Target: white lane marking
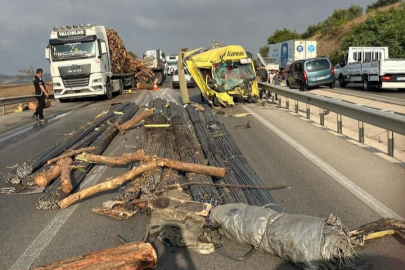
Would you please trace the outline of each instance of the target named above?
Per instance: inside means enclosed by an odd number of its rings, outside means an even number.
[[[80,204],[76,204],[64,210],[61,210],[37,237],[31,244],[21,255],[10,269],[11,270],[22,270],[29,269],[34,262],[40,255],[41,253],[48,245],[61,228],[70,217],[79,205]],[[86,180],[84,184],[79,186],[82,188],[92,185],[98,182],[98,181],[104,173],[108,166],[99,166],[96,171],[90,173],[93,174]],[[112,148],[110,154],[113,154],[124,145],[126,141],[122,136],[122,141]]]
[[[399,215],[387,207],[371,195],[336,170],[314,154],[289,136],[252,110],[245,105],[242,105],[243,108],[263,124],[269,129],[275,133],[299,152],[311,161],[318,167],[351,192],[355,196],[362,201],[380,215],[385,218],[394,218],[402,220],[404,219]]]

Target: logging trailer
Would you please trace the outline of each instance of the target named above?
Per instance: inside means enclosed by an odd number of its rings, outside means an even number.
[[[99,25],[85,24],[87,25],[54,27],[51,33],[49,43],[45,51],[45,57],[49,62],[54,91],[54,97],[62,102],[68,99],[86,97],[103,96],[107,99],[111,99],[114,92],[122,94],[124,87],[135,87],[136,81],[134,73],[117,74],[112,73],[112,66],[107,35],[106,31],[104,26]]]

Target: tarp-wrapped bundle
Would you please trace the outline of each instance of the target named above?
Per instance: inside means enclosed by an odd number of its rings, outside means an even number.
[[[143,61],[136,59],[132,58],[127,51],[123,42],[116,31],[111,29],[106,29],[109,46],[110,56],[111,56],[112,68],[113,73],[117,74],[134,73],[138,80],[142,82],[146,82],[151,81],[154,77],[153,71],[146,67],[144,65]]]
[[[353,256],[354,252],[348,235],[348,231],[342,224],[339,218],[331,215],[327,219],[295,214],[279,213],[267,208],[252,206],[241,204],[227,204],[213,208],[210,215],[210,220],[221,227],[220,232],[230,239],[242,243],[250,244],[263,251],[276,255],[289,261],[302,269],[336,269],[346,266],[353,266]]]

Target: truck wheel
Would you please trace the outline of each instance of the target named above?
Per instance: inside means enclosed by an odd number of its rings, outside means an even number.
[[[109,80],[106,85],[106,92],[105,96],[106,100],[111,100],[113,95],[111,82]]]
[[[346,81],[345,83],[344,79],[342,75],[339,76],[339,81],[340,87],[345,88],[346,84]]]
[[[367,91],[370,89],[370,85],[368,79],[369,78],[365,78],[363,82],[363,88],[366,92]]]
[[[131,79],[131,89],[137,88],[136,87],[136,80],[134,76],[132,76]]]

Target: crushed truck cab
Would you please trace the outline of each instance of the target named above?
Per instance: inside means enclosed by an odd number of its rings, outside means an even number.
[[[217,105],[221,104],[226,107],[234,105],[234,98],[245,101],[256,102],[259,96],[259,90],[253,61],[248,57],[245,51],[241,46],[235,45],[231,45],[218,48],[206,50],[201,48],[186,52],[184,55],[184,61],[191,75],[201,91],[204,97],[211,103]]]

